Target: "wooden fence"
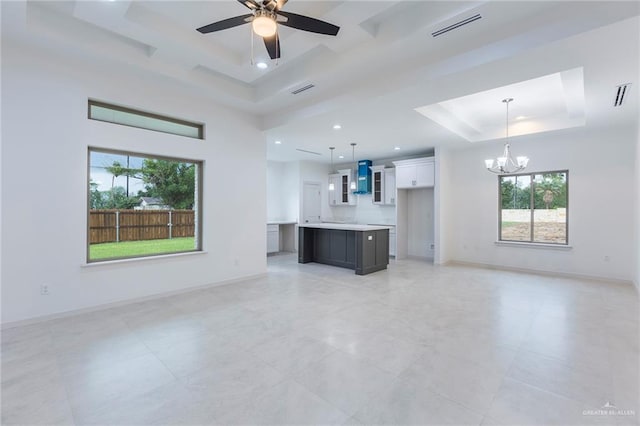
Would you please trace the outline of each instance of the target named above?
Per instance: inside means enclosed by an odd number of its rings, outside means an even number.
[[[181,237],[191,237],[195,235],[195,215],[193,210],[90,210],[89,223],[90,244],[109,242],[166,239]]]

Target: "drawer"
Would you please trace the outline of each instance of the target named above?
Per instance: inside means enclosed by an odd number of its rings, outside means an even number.
[[[279,225],[277,224],[267,224],[267,232],[278,232],[279,230]]]

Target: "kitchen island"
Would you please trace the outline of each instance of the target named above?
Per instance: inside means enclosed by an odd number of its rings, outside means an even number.
[[[389,231],[390,227],[378,225],[367,225],[324,223],[308,223],[299,225],[299,263],[306,263],[313,262],[353,269],[357,275],[364,275],[386,269],[389,261]]]

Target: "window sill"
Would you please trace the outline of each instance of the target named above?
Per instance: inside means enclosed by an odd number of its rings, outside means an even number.
[[[89,267],[87,268],[109,265],[125,264],[128,263],[144,261],[173,258],[188,256],[208,254],[206,251],[190,251],[192,252],[175,253],[156,255],[152,255],[148,256],[131,258],[110,260],[91,262],[86,262],[80,265],[84,268]]]
[[[511,247],[529,248],[540,249],[548,249],[566,251],[571,250],[573,246],[567,245],[554,244],[540,243],[520,242],[502,241],[497,241],[493,243],[498,246]]]

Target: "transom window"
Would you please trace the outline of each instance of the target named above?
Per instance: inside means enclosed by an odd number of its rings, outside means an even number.
[[[499,204],[500,208],[499,217],[499,241],[506,241],[568,245],[568,170],[499,176]]]
[[[106,103],[94,100],[88,100],[88,118],[95,120],[166,133],[200,139],[204,139],[204,126],[203,124],[157,114]]]

